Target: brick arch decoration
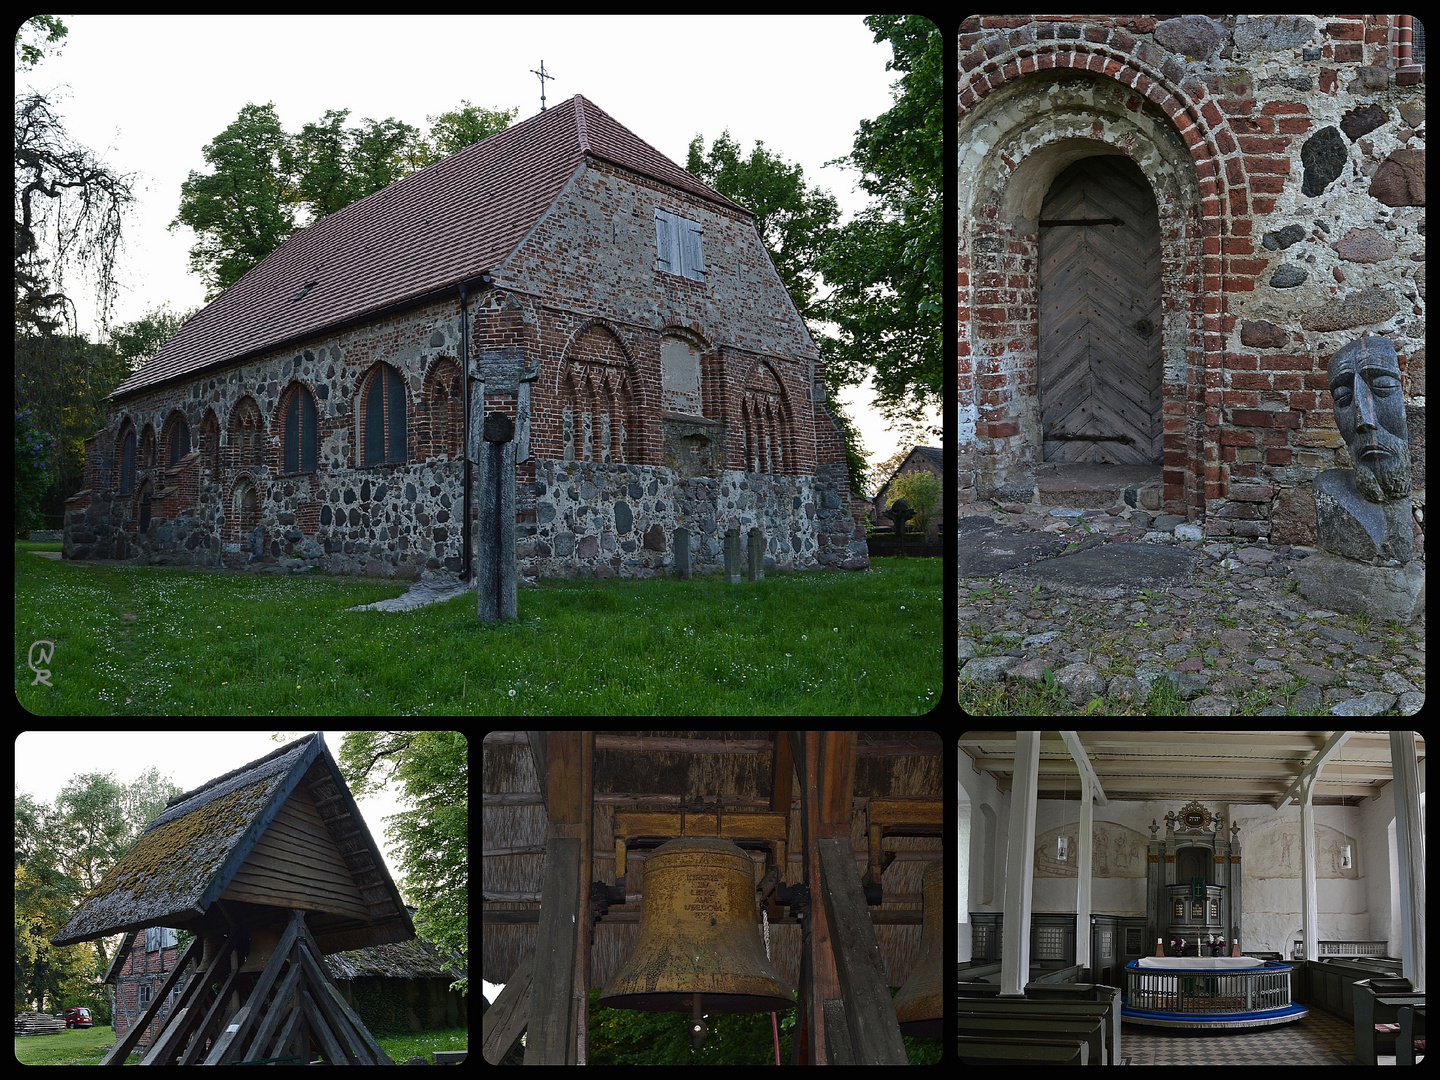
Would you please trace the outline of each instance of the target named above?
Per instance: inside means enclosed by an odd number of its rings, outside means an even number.
[[[582,323],[568,339],[556,376],[555,399],[560,403],[562,454],[564,460],[635,464],[649,461],[638,418],[642,402],[634,359],[617,330],[604,319],[592,318]]]
[[[1166,275],[1164,321],[1164,496],[1167,510],[1198,519],[1212,500],[1225,500],[1227,487],[1218,449],[1223,397],[1227,293],[1251,290],[1266,261],[1254,259],[1253,239],[1234,224],[1249,217],[1254,192],[1279,193],[1283,176],[1254,177],[1225,112],[1227,103],[1186,74],[1182,58],[1121,28],[1011,17],[972,17],[961,24],[958,98],[960,133],[959,191],[958,400],[962,500],[990,494],[1005,481],[1008,464],[1023,464],[1023,409],[1016,409],[1013,379],[1038,340],[1037,229],[1027,232],[1025,180],[1036,217],[1050,180],[1069,162],[1094,153],[1122,153],[1134,160],[1166,160],[1170,175],[1149,173],[1162,221],[1162,273]],[[1005,106],[1023,86],[1079,86],[1085,78],[1097,108],[1088,116],[1080,109],[1045,137],[1036,130],[1037,116]],[[1049,152],[1029,168],[1006,151],[1010,147]],[[968,439],[977,450],[968,465],[963,449]],[[1188,162],[1164,151],[1175,147],[1188,153]]]
[[[776,474],[796,472],[796,440],[794,410],[783,381],[768,361],[759,357],[745,382],[740,403],[741,434],[743,453],[743,468],[747,471]]]
[[[227,446],[228,454],[222,456],[231,471],[248,468],[257,469],[263,466],[266,429],[262,413],[254,397],[246,393],[231,407],[228,425]]]
[[[426,373],[422,389],[419,414],[415,424],[420,459],[427,460],[445,457],[453,461],[461,460],[465,417],[463,379],[458,360],[443,355],[433,362]]]
[[[218,479],[220,472],[220,426],[217,414],[213,406],[206,408],[199,431],[199,449],[201,453],[201,465],[210,475],[212,479]]]
[[[225,529],[225,539],[230,544],[237,545],[243,563],[247,541],[260,521],[260,510],[264,490],[263,478],[258,478],[247,469],[238,473],[230,486],[230,497],[228,501],[228,512]]]

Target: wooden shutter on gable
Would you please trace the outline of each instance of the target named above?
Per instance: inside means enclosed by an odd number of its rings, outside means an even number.
[[[657,252],[657,268],[665,272],[704,282],[706,271],[703,250],[703,227],[698,223],[675,213],[657,208],[655,212],[656,218]]]
[[[657,208],[655,212],[656,229],[657,265],[659,269],[669,273],[678,273],[678,244],[676,238],[676,217],[668,212]]]
[[[681,273],[685,277],[701,281],[705,281],[705,265],[702,242],[703,228],[697,223],[681,217],[679,233],[681,252]]]

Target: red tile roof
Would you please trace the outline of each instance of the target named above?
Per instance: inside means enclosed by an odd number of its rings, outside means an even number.
[[[454,287],[493,269],[511,253],[587,159],[596,159],[680,189],[736,213],[750,213],[700,182],[583,96],[578,96],[464,149],[296,232],[260,263],[188,321],[154,358],[114,390],[115,398],[219,364],[267,351]],[[316,285],[296,299],[310,282]]]

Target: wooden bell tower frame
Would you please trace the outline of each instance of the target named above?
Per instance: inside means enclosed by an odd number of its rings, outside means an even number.
[[[866,887],[876,887],[887,859],[879,849],[882,835],[941,836],[943,815],[939,798],[901,806],[899,800],[871,799],[869,867],[861,877],[851,836],[856,782],[857,732],[804,730],[772,733],[769,805],[754,815],[742,813],[735,818],[789,816],[796,796],[802,859],[798,880],[808,892],[802,929],[795,1054],[799,1064],[905,1064],[906,1055],[880,955]],[[535,949],[523,959],[486,1016],[486,1058],[493,1063],[526,1030],[525,1064],[586,1064],[588,1033],[588,995],[595,911],[592,895],[596,733],[592,731],[531,731],[525,734],[534,759],[547,825]],[[624,871],[624,827],[616,835],[616,867]],[[772,893],[769,901],[772,924],[782,913]],[[695,815],[677,813],[666,816],[682,821]]]
[[[177,985],[185,987],[139,1063],[145,1065],[309,1064],[318,1052],[328,1064],[394,1064],[325,975],[320,950],[306,926],[304,911],[293,910],[291,920],[261,973],[241,971],[250,933],[245,927],[234,927],[202,971],[202,937],[194,938],[142,1016],[100,1064],[122,1065]]]

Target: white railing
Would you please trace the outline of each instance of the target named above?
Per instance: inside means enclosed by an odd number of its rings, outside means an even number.
[[[1132,1009],[1201,1015],[1263,1011],[1282,1008],[1291,1004],[1290,966],[1270,962],[1253,970],[1225,971],[1142,969],[1126,969],[1128,1007]]]
[[[1317,942],[1317,956],[1345,957],[1366,956],[1382,957],[1386,956],[1388,942],[1369,940],[1331,940]]]

